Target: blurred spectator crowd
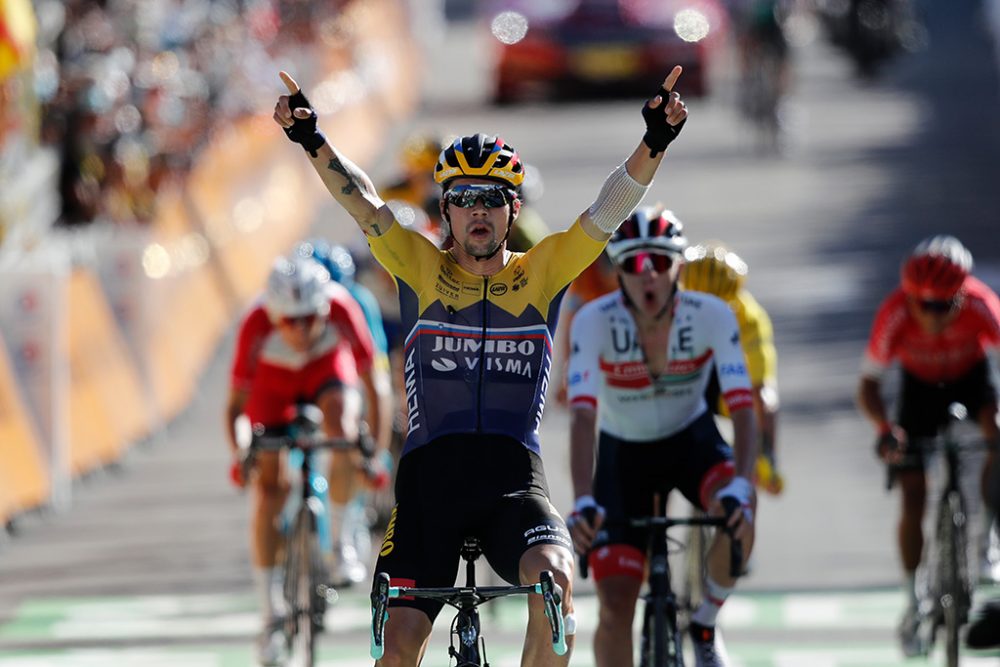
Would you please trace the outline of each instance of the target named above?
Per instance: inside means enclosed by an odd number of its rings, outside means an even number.
[[[307,0],[35,0],[39,45],[35,66],[35,86],[41,108],[41,143],[57,150],[62,164],[58,185],[62,202],[61,225],[81,225],[100,219],[122,224],[147,222],[152,218],[158,190],[183,178],[201,148],[236,119],[270,110],[276,88],[275,72],[282,66],[282,45],[293,45],[297,52],[338,38],[337,19],[350,0],[314,2]]]

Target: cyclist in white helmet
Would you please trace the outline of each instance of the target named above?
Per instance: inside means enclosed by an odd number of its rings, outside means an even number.
[[[593,641],[597,667],[627,667],[633,660],[632,628],[635,605],[644,578],[647,538],[642,530],[629,527],[627,520],[653,515],[655,497],[662,516],[669,491],[677,489],[697,508],[721,516],[725,497],[738,502],[728,519],[735,538],[742,542],[746,562],[752,545],[755,497],[752,480],[756,447],[752,392],[735,316],[727,304],[716,296],[680,290],[678,280],[687,244],[679,219],[661,206],[637,209],[619,228],[608,245],[608,253],[617,268],[621,289],[587,303],[572,320],[568,388],[571,411],[571,467],[576,503],[568,522],[576,550],[588,556],[600,603],[599,624]],[[697,667],[723,667],[730,664],[715,628],[717,614],[736,583],[730,572],[730,537],[719,530],[708,554],[704,601],[692,615],[690,629]],[[721,393],[734,424],[733,448],[722,439],[704,395],[712,373],[717,374]]]
[[[240,487],[252,484],[251,552],[256,586],[263,616],[263,627],[257,652],[262,665],[277,664],[284,654],[284,637],[279,628],[281,619],[280,586],[284,574],[275,562],[280,536],[275,524],[288,490],[279,455],[274,452],[259,452],[251,480],[242,479],[235,429],[236,418],[244,414],[255,427],[282,429],[288,423],[288,410],[303,401],[316,404],[324,413],[324,430],[330,438],[358,439],[360,400],[357,390],[359,380],[368,396],[370,431],[382,432],[381,394],[387,391],[387,383],[373,375],[374,345],[360,307],[344,288],[330,280],[329,274],[319,263],[303,258],[279,258],[275,261],[264,293],[241,322],[232,370],[230,394],[225,414],[228,439],[233,458],[231,480]],[[347,490],[362,461],[352,452],[335,452],[331,470],[331,536],[339,536],[338,517],[342,517]]]

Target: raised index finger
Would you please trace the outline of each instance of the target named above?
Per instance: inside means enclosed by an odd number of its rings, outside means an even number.
[[[682,73],[683,69],[680,65],[674,67],[663,83],[663,87],[667,92],[671,91]]]
[[[300,89],[297,83],[288,73],[284,71],[280,71],[279,76],[286,86],[288,90],[289,94],[295,95]]]

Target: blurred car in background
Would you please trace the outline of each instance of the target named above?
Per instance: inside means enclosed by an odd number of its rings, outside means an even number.
[[[719,0],[495,0],[484,4],[498,47],[494,68],[493,101],[499,104],[510,104],[526,99],[592,96],[599,97],[633,94],[649,95],[651,85],[660,80],[675,65],[684,66],[684,74],[677,88],[686,96],[702,96],[708,93],[708,62],[724,31],[727,15]],[[521,25],[522,31],[511,30],[511,22]]]

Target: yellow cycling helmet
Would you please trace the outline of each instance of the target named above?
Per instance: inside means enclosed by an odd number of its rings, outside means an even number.
[[[744,284],[748,270],[747,264],[736,254],[720,244],[707,243],[693,246],[685,249],[685,262],[681,279],[686,289],[709,293],[727,301],[732,300]]]
[[[524,180],[524,166],[516,150],[499,137],[479,134],[457,138],[440,153],[435,167],[434,178],[445,190],[452,179],[463,177],[485,178],[506,185],[517,191]]]
[[[401,163],[407,171],[415,173],[425,173],[434,169],[437,163],[444,141],[440,138],[431,134],[420,133],[411,135],[405,139],[400,148],[399,159]]]

